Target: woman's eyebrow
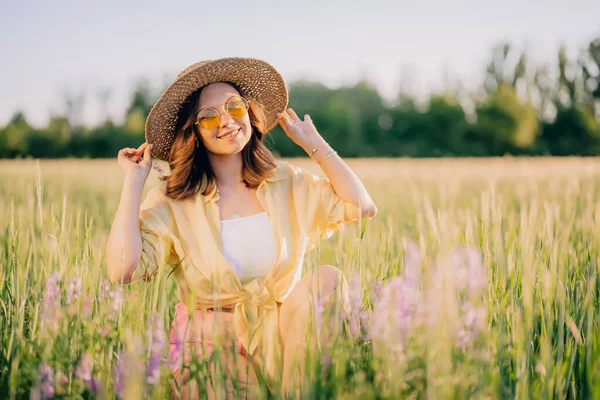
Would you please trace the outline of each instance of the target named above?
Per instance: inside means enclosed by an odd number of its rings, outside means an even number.
[[[201,106],[200,109],[208,108],[219,109],[219,107],[223,106],[224,109],[224,105],[228,102],[227,101],[233,97],[238,97],[242,96],[238,94],[233,94],[229,96],[226,99],[218,105],[209,105]]]
[[[201,109],[204,108],[213,108],[217,109],[222,106],[224,106],[227,101],[231,96],[229,97],[219,104],[217,105],[204,105],[200,107]]]

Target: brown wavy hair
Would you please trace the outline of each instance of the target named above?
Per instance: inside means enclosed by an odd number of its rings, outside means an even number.
[[[168,161],[171,171],[170,175],[158,178],[167,182],[166,189],[166,195],[175,200],[184,200],[195,196],[199,191],[203,174],[207,177],[207,185],[202,194],[207,196],[216,184],[216,177],[209,161],[208,152],[204,145],[196,124],[196,115],[200,110],[200,95],[205,85],[189,96],[181,106],[177,117],[175,138],[170,150]],[[249,101],[249,117],[252,129],[250,141],[245,145],[242,151],[243,168],[242,173],[245,185],[250,188],[257,188],[264,179],[271,177],[277,167],[273,153],[265,146],[263,142],[267,127],[267,123],[263,106],[256,101]],[[231,82],[223,82],[231,85],[243,96],[249,100],[237,85]]]

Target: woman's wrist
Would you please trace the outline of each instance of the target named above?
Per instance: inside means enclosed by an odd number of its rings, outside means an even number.
[[[124,187],[128,187],[134,190],[143,191],[144,186],[148,176],[143,176],[146,174],[139,173],[135,171],[131,171],[125,174],[124,183]]]
[[[334,154],[337,153],[321,136],[318,139],[310,143],[303,147],[308,156],[320,165],[324,161],[329,158]]]

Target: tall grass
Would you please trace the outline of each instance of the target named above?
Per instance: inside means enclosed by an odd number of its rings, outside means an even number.
[[[310,382],[302,387],[306,397],[372,398],[600,398],[599,305],[600,161],[593,159],[525,159],[506,158],[473,160],[348,160],[366,184],[380,211],[366,226],[350,225],[307,255],[304,268],[322,264],[338,265],[350,283],[354,324],[321,357]],[[148,357],[152,342],[167,334],[176,302],[173,279],[164,268],[149,285],[141,282],[121,289],[106,284],[105,245],[119,198],[123,178],[115,160],[93,161],[72,160],[52,161],[19,160],[0,163],[0,398],[55,397],[169,397],[171,377],[166,362],[166,346],[162,346],[159,381],[149,380]],[[466,346],[456,341],[466,314],[461,309],[467,295],[448,284],[460,274],[456,256],[462,248],[480,252],[487,279],[480,292],[468,300],[483,307],[483,326]],[[410,307],[411,327],[387,329],[384,340],[374,330],[383,287],[392,298],[386,307],[402,306],[401,289],[405,287],[411,252],[419,252],[418,301]],[[306,159],[287,160],[322,174]],[[424,309],[425,322],[419,326],[417,309]],[[145,190],[157,183],[154,171]],[[197,364],[197,376],[201,378],[204,364]]]

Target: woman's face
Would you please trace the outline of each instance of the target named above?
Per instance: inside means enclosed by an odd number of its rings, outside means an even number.
[[[211,107],[217,110],[221,114],[219,125],[215,128],[208,130],[202,127],[198,124],[196,126],[200,133],[203,142],[207,150],[211,153],[219,155],[225,155],[234,154],[241,151],[251,138],[252,130],[248,112],[242,118],[235,118],[228,114],[225,109],[225,103],[232,96],[241,94],[235,88],[226,83],[218,82],[206,86],[202,91],[199,99],[200,103],[200,109],[207,107]],[[234,138],[229,140],[221,137],[231,132],[235,132],[239,130]]]

